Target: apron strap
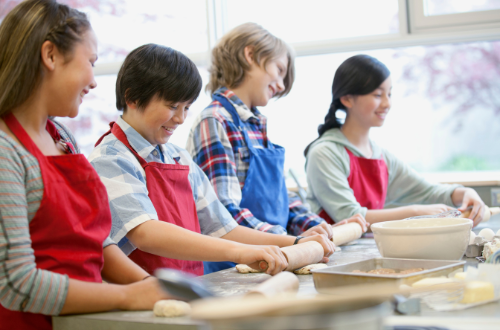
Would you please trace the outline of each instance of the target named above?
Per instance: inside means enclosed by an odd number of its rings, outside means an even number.
[[[38,159],[41,157],[45,157],[22,126],[17,119],[11,112],[2,118],[8,127],[12,132],[19,140],[28,151]],[[62,140],[62,139],[54,123],[48,119],[47,120],[46,129],[49,134],[53,140],[58,141]],[[72,144],[66,141],[66,144],[72,153],[76,153]]]
[[[136,158],[139,162],[142,167],[144,168],[146,167],[148,163],[138,154],[130,144],[125,134],[119,125],[118,125],[114,122],[112,122],[108,125],[110,125],[110,130],[102,136],[101,137],[97,142],[95,146],[97,146],[102,142],[103,138],[110,134],[111,133],[116,136],[116,138],[126,146]]]
[[[244,126],[243,126],[240,118],[235,108],[232,103],[228,101],[228,99],[218,94],[214,94],[213,99],[217,101],[231,114],[233,121],[238,129],[242,134],[246,143],[248,148],[253,152],[255,149]],[[272,143],[268,142],[268,148],[273,149]]]

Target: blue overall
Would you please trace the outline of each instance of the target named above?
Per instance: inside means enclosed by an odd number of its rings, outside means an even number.
[[[268,148],[254,148],[247,132],[242,124],[235,108],[225,97],[218,95],[212,97],[223,105],[222,106],[231,114],[234,123],[241,132],[249,151],[249,167],[242,192],[242,199],[240,203],[240,208],[247,208],[258,219],[273,225],[280,225],[285,228],[287,227],[289,212],[288,195],[284,175],[284,169],[285,149],[268,141]],[[204,262],[204,269],[206,274],[229,268],[234,267],[236,263],[230,262]]]

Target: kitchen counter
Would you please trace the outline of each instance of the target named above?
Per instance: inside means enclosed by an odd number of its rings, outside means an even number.
[[[74,330],[87,329],[99,330],[104,329],[135,329],[139,330],[160,329],[167,330],[176,329],[209,329],[207,325],[202,322],[194,321],[187,317],[175,318],[156,318],[151,311],[134,312],[118,311],[113,312],[61,317],[54,317],[54,330],[70,329]],[[461,311],[449,312],[438,312],[430,309],[423,305],[421,313],[419,317],[401,316],[388,317],[387,324],[419,324],[441,326],[456,324],[452,329],[460,329],[471,322],[482,322],[480,329],[500,329],[500,303],[497,302]],[[240,274],[233,268],[201,277],[203,281],[211,291],[221,296],[231,296],[245,293],[253,286],[269,278],[271,275],[261,274]],[[336,265],[359,261],[380,256],[373,239],[365,238],[341,247],[341,251],[335,253],[327,265]],[[300,296],[312,295],[317,293],[314,286],[312,275],[299,275],[300,286],[298,291]],[[496,232],[500,227],[500,216],[495,216],[488,222],[474,229],[476,233],[482,228],[487,227],[491,228]],[[466,258],[466,267],[477,265],[478,261],[474,258]]]

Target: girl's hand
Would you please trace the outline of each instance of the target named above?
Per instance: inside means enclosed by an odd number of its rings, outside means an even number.
[[[261,245],[263,246],[241,244],[241,246],[235,251],[236,255],[235,260],[230,260],[237,263],[246,264],[248,265],[263,260],[267,262],[268,266],[266,273],[271,275],[275,275],[283,271],[288,267],[288,263],[286,258],[281,251],[278,246],[269,246]]]
[[[453,208],[444,204],[431,204],[429,205],[414,205],[410,207],[413,208],[414,217],[415,216],[432,215],[441,213],[453,210]]]
[[[146,279],[129,285],[123,286],[124,296],[120,309],[127,310],[152,310],[155,303],[156,302],[163,299],[171,299],[175,298],[166,293],[162,290],[158,281],[155,277],[150,277]]]
[[[364,233],[365,232],[367,231],[370,224],[365,219],[361,214],[356,214],[350,218],[343,220],[331,226],[333,227],[340,226],[348,223],[357,222],[361,227]]]
[[[335,249],[335,244],[330,240],[332,239],[328,239],[326,235],[322,235],[317,234],[306,237],[305,237],[299,240],[298,244],[307,243],[305,242],[315,241],[321,244],[324,250],[324,257],[322,261],[322,262],[327,263],[329,260],[328,256],[329,257],[334,253]]]
[[[462,212],[465,212],[467,208],[472,207],[471,214],[467,217],[473,221],[473,227],[477,226],[483,219],[485,208],[485,204],[475,190],[470,188],[465,188],[465,190],[462,201],[462,205],[457,209]]]
[[[305,237],[316,235],[318,234],[327,236],[328,239],[331,239],[333,236],[332,226],[328,224],[324,222],[320,224],[311,228],[310,228],[301,234],[299,235]]]

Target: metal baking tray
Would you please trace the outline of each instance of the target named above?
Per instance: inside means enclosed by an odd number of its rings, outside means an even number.
[[[321,293],[323,289],[329,289],[340,286],[374,283],[399,285],[403,284],[410,285],[415,282],[427,277],[447,276],[450,273],[456,270],[463,270],[465,261],[430,260],[414,259],[384,258],[374,258],[367,260],[324,268],[313,271],[313,279],[317,291]],[[367,271],[382,268],[390,268],[399,271],[414,268],[424,268],[425,270],[416,273],[397,275],[382,275],[372,274],[352,273],[353,270]]]

